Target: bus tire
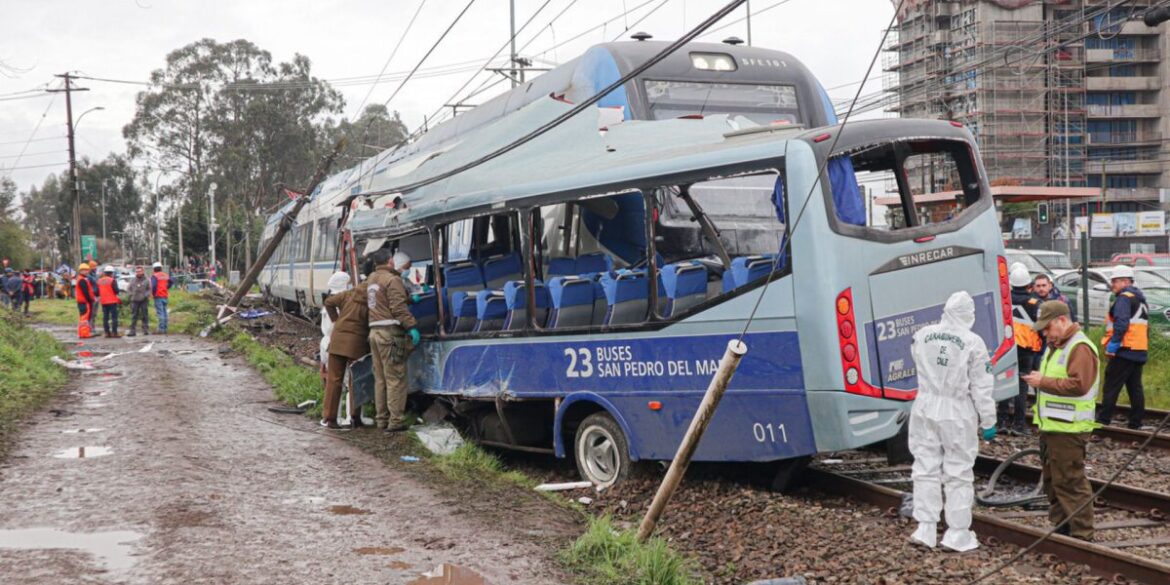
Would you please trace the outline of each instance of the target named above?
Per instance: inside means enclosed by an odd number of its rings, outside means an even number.
[[[585,418],[578,427],[575,435],[574,446],[575,461],[581,478],[602,487],[609,487],[629,476],[632,464],[629,453],[628,441],[620,427],[611,415],[606,412],[597,412]]]

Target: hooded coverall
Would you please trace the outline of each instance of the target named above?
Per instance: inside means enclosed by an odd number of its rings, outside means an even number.
[[[975,321],[974,302],[968,293],[961,291],[949,297],[940,323],[927,326],[915,333],[912,350],[919,382],[918,394],[912,409],[909,424],[909,448],[914,457],[912,472],[914,517],[920,524],[912,539],[933,548],[937,539],[936,525],[944,506],[942,493],[945,489],[945,518],[948,528],[941,545],[954,550],[963,551],[975,549],[979,545],[970,527],[974,495],[973,466],[978,452],[979,428],[994,428],[996,420],[996,406],[992,396],[993,378],[988,350],[982,338],[970,330]]]

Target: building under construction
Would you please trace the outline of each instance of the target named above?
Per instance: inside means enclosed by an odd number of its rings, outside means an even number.
[[[1170,72],[1162,67],[1163,35],[1139,20],[1153,0],[1122,2],[1115,0],[908,0],[886,47],[884,91],[889,92],[890,110],[904,117],[942,118],[963,122],[975,135],[993,185],[1100,187],[1104,178],[1110,211],[1146,210],[1160,206],[1162,188],[1170,186],[1170,157],[1163,156],[1163,113],[1170,109],[1170,93],[1163,98],[1162,86],[1170,82]]]

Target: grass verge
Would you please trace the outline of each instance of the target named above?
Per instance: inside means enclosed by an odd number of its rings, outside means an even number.
[[[6,310],[0,309],[0,378],[3,382],[0,386],[0,456],[6,449],[8,443],[5,439],[17,420],[45,404],[69,380],[65,370],[49,361],[52,356],[66,357],[68,352],[49,334],[29,328],[18,318]]]
[[[324,390],[322,382],[317,372],[295,362],[292,357],[282,351],[265,346],[246,333],[240,332],[230,338],[231,347],[242,354],[249,363],[258,370],[265,379],[273,388],[274,392],[279,399],[288,404],[298,404],[307,400],[317,400],[317,406],[308,413],[313,416],[319,416]]]
[[[533,479],[519,471],[506,469],[500,460],[477,445],[466,442],[449,455],[436,455],[429,457],[437,469],[450,478],[459,481],[473,480],[477,482],[492,481],[528,488],[535,487],[536,483]],[[420,443],[419,448],[425,450]]]
[[[593,585],[698,585],[702,582],[695,576],[696,570],[692,563],[659,538],[652,538],[645,542],[639,542],[633,530],[618,531],[608,516],[591,519],[584,534],[560,554],[562,562],[581,577],[581,582]]]
[[[213,304],[181,289],[171,289],[168,305],[168,331],[195,335],[214,320],[215,312]],[[78,322],[77,303],[71,299],[37,299],[30,304],[30,316],[37,321],[60,325],[76,326]],[[119,321],[120,329],[129,330],[130,320],[130,305],[123,305],[120,310]],[[153,327],[157,329],[157,317],[152,300],[148,308],[150,320]],[[102,324],[101,308],[96,308],[95,328],[100,335]]]

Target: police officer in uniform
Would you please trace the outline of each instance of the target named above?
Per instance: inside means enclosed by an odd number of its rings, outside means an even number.
[[[1035,327],[1045,335],[1049,347],[1040,361],[1039,369],[1024,377],[1026,382],[1038,389],[1033,421],[1040,429],[1040,446],[1044,490],[1050,503],[1049,518],[1053,525],[1060,526],[1058,533],[1084,540],[1093,540],[1093,517],[1092,489],[1085,473],[1085,451],[1091,433],[1098,426],[1095,420],[1095,409],[1098,390],[1098,348],[1071,319],[1068,306],[1058,301],[1046,301],[1041,306]]]
[[[1026,417],[1028,385],[1023,379],[1023,375],[1033,371],[1041,349],[1042,341],[1034,326],[1040,301],[1029,289],[1033,279],[1025,266],[1018,264],[1013,266],[1009,274],[1013,312],[1013,331],[1017,350],[1018,366],[1020,374],[1018,395],[1000,403],[998,409],[998,419],[1002,427],[1006,429],[1011,419],[1010,431],[1016,434],[1028,434],[1028,429]],[[1008,417],[1008,403],[1014,404],[1014,416]]]
[[[1140,429],[1144,414],[1144,391],[1142,383],[1142,370],[1148,358],[1148,307],[1143,292],[1133,285],[1134,276],[1133,269],[1128,266],[1118,266],[1113,269],[1111,280],[1112,288],[1115,298],[1107,316],[1107,329],[1102,342],[1109,360],[1104,372],[1104,395],[1101,409],[1097,421],[1104,426],[1110,424],[1122,386],[1126,387],[1131,406],[1127,426],[1131,429]]]

